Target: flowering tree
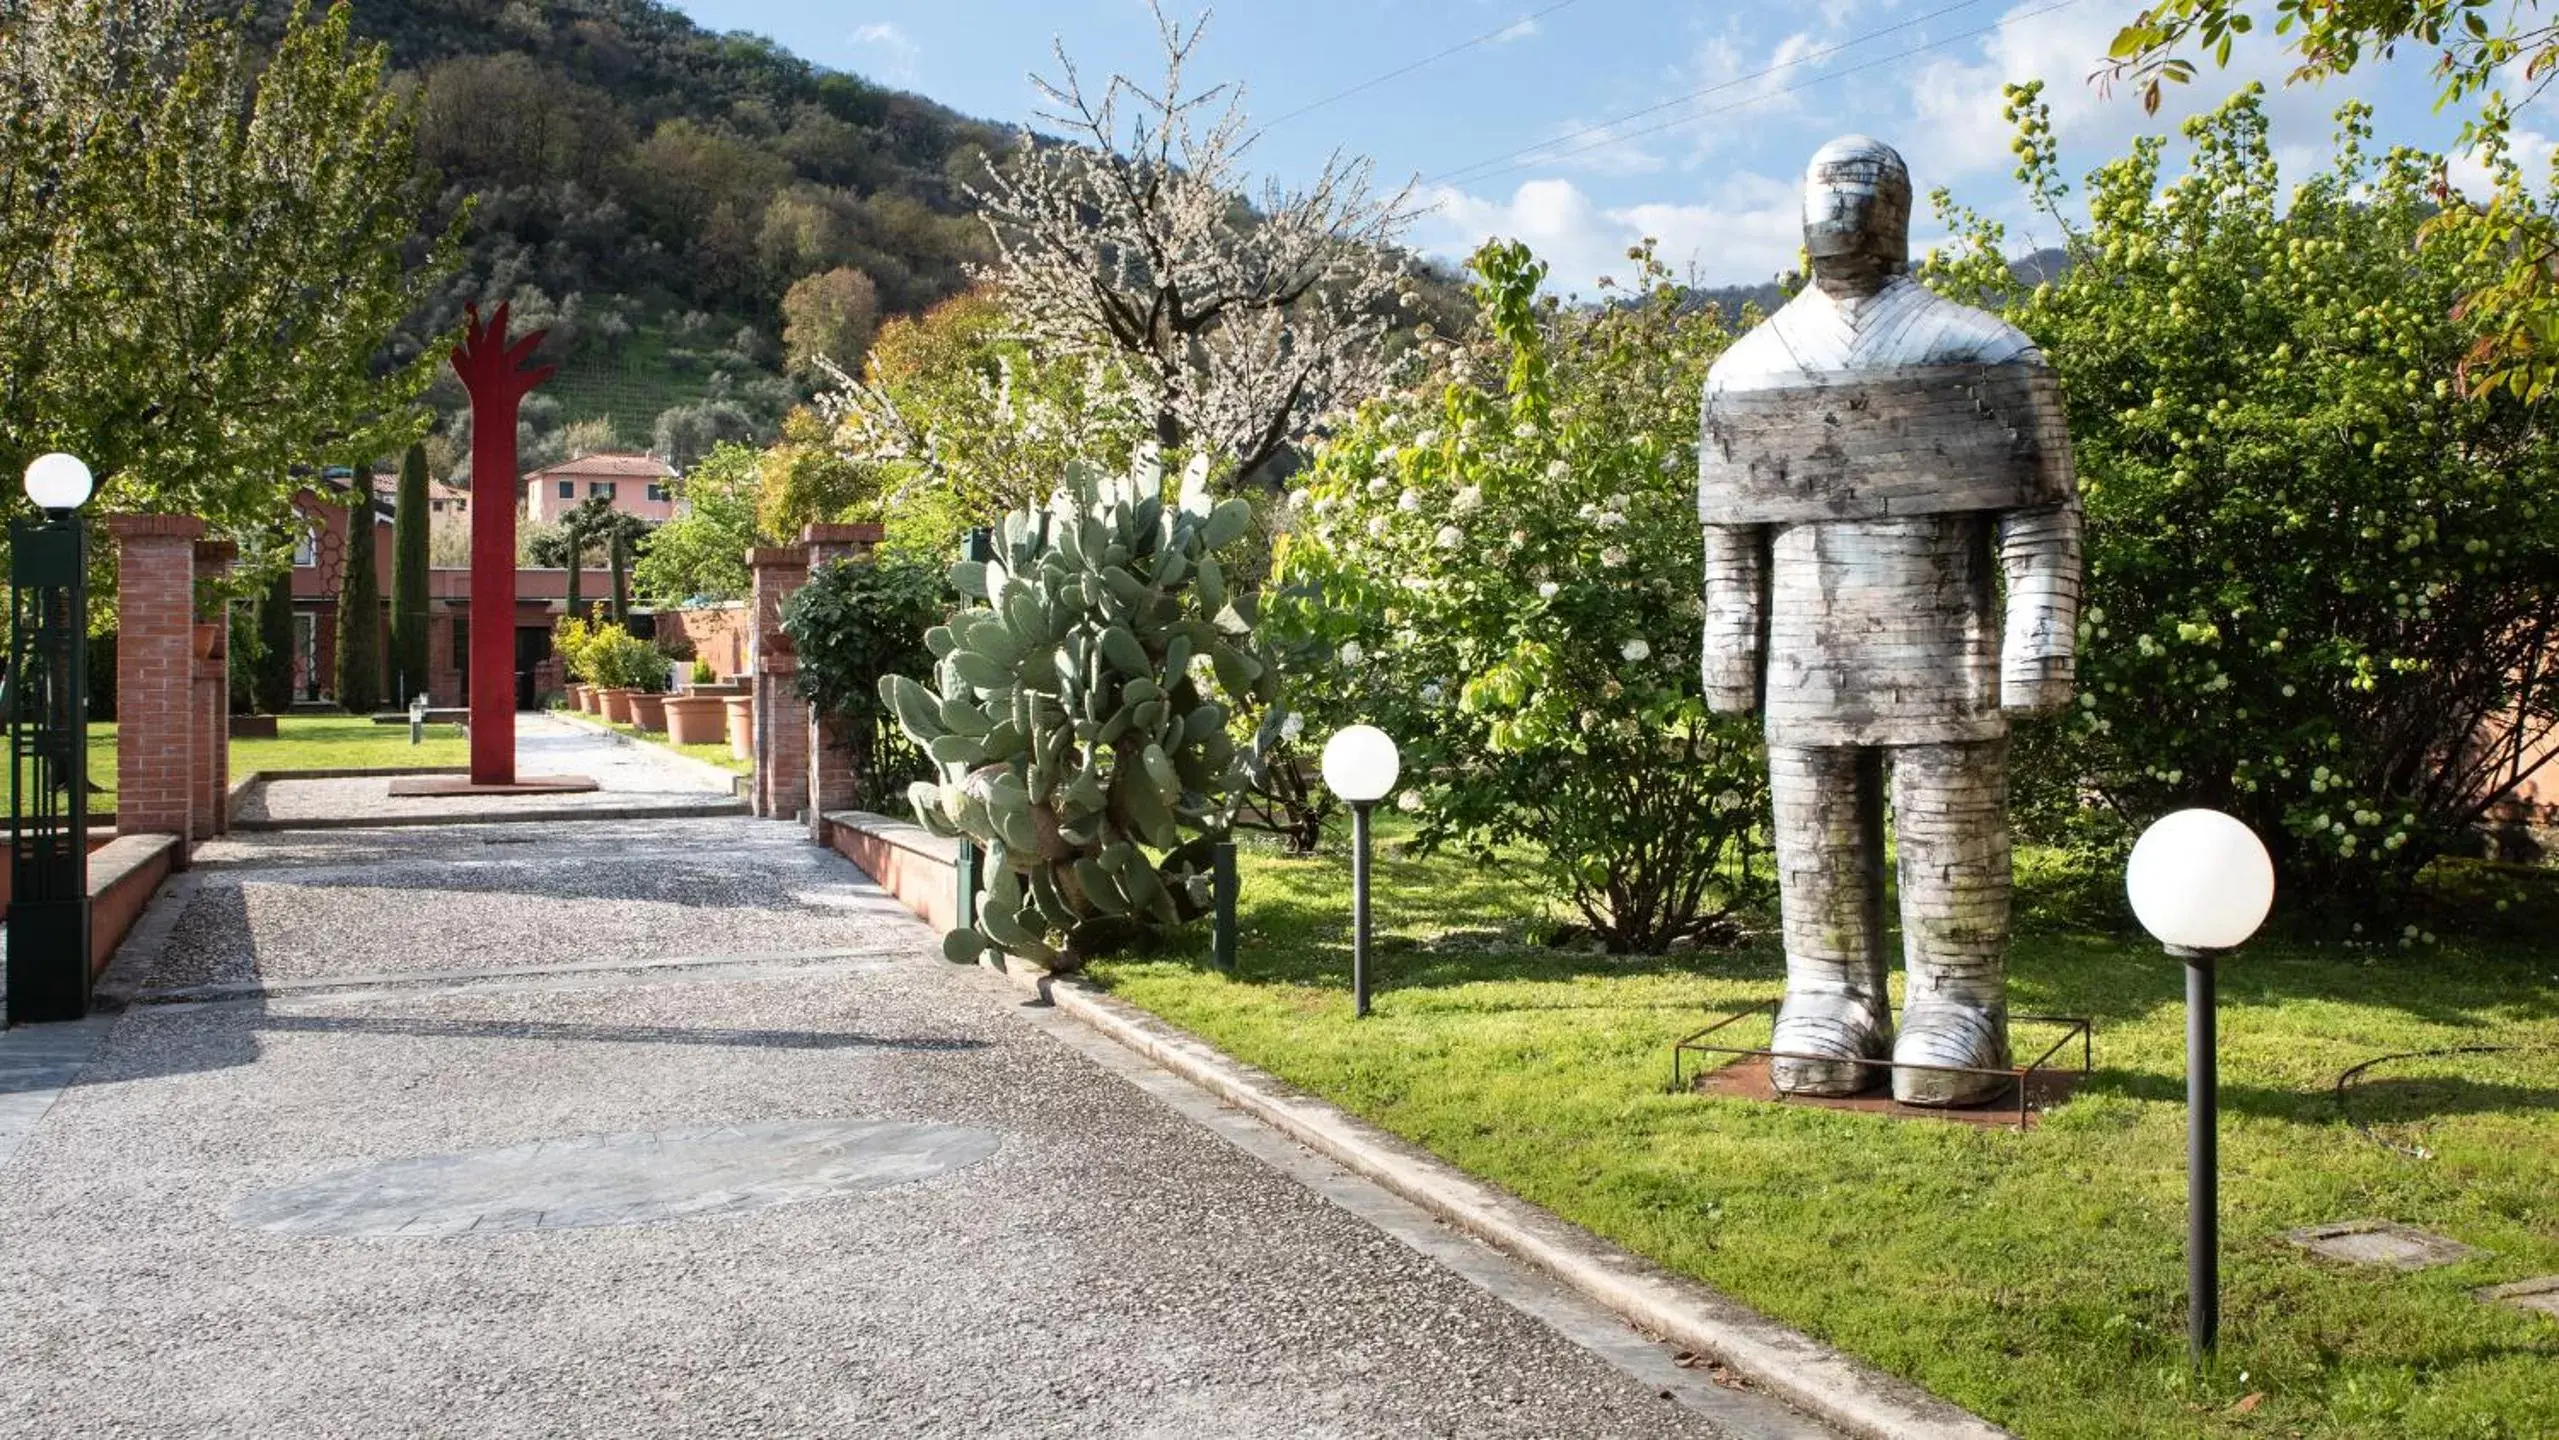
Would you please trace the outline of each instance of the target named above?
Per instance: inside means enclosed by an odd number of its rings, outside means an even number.
[[[1647,248],[1632,253],[1641,277],[1635,292],[1598,310],[1566,312],[1536,296],[1546,268],[1517,243],[1492,243],[1472,258],[1484,338],[1456,348],[1433,342],[1444,366],[1427,385],[1366,404],[1320,452],[1308,485],[1291,497],[1295,528],[1278,566],[1284,596],[1265,611],[1265,633],[1320,641],[1334,659],[1328,674],[1295,676],[1286,703],[1313,730],[1368,719],[1404,743],[1413,781],[1399,802],[1415,815],[1421,845],[1533,843],[1594,932],[1615,951],[1656,951],[1677,940],[1723,938],[1733,908],[1766,884],[1751,862],[1766,780],[1755,727],[1706,712],[1694,656],[1700,621],[1701,536],[1694,509],[1696,406],[1706,369],[1730,336],[1715,310],[1692,310]]]
[[[962,523],[990,523],[1012,509],[1041,505],[1069,464],[1080,460],[1109,470],[1124,469],[1145,426],[1121,366],[1110,357],[1044,358],[1017,338],[1024,323],[1006,293],[983,286],[942,303],[921,317],[893,319],[882,327],[859,379],[821,357],[819,364],[841,387],[819,402],[833,430],[833,451],[865,472],[893,509],[920,490],[935,491],[957,509]]]
[[[1185,74],[1206,22],[1184,29],[1155,8],[1166,68],[1155,89],[1116,75],[1093,97],[1060,47],[1061,80],[1034,79],[1050,106],[1039,117],[1070,137],[1066,146],[1025,138],[1012,159],[976,195],[1000,256],[989,276],[1003,286],[1034,350],[1046,357],[1107,363],[1133,387],[1162,454],[1209,453],[1221,472],[1251,478],[1326,413],[1379,393],[1387,381],[1384,337],[1393,324],[1406,270],[1393,247],[1413,214],[1410,188],[1382,198],[1372,193],[1373,163],[1335,156],[1305,190],[1266,186],[1250,206],[1242,165],[1251,143],[1238,89],[1224,85],[1192,93]]]
[[[2457,301],[2505,263],[2496,246],[2418,242],[2433,216],[2438,158],[2402,148],[2371,157],[2366,110],[2348,106],[2331,168],[2299,185],[2285,207],[2256,89],[2187,124],[2192,173],[2162,185],[2162,142],[2148,138],[2091,177],[2088,230],[2067,226],[2050,130],[2034,86],[2010,91],[2026,182],[2038,206],[2069,231],[2070,270],[2026,293],[1997,258],[1998,230],[1957,212],[1973,246],[1933,264],[1933,284],[2004,308],[2056,360],[2068,402],[2089,520],[2079,704],[2074,721],[2020,780],[2039,775],[2053,814],[2134,823],[2188,803],[2229,809],[2267,836],[2292,891],[2364,901],[2387,897],[2509,795],[2559,726],[2550,644],[2559,579],[2559,454],[2543,411],[2503,391],[2471,395],[2454,378],[2474,334]],[[2512,164],[2500,162],[2501,188],[2520,187]]]

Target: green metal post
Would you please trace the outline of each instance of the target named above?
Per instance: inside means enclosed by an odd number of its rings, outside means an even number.
[[[39,523],[12,525],[11,634],[8,676],[8,727],[11,753],[12,895],[8,909],[7,1024],[79,1020],[88,1012],[91,977],[90,909],[87,891],[86,528],[76,511],[55,510]]]
[[[955,882],[958,923],[963,927],[977,924],[978,899],[981,891],[981,858],[974,843],[964,836],[957,843],[955,863]],[[983,563],[993,558],[993,530],[987,527],[974,527],[966,534],[964,559]]]

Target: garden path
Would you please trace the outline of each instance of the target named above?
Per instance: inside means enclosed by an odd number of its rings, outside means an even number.
[[[783,824],[726,817],[270,831],[208,844],[128,945],[112,978],[134,993],[66,1086],[61,1058],[10,1069],[30,1031],[0,1036],[0,1078],[50,1076],[58,1095],[22,1094],[15,1155],[0,1157],[0,1434],[267,1435],[1816,1436],[1827,1433],[1750,1393],[1722,1389],[1648,1342],[980,974],[943,965],[927,932],[849,865]]]
[[[597,730],[544,714],[524,713],[517,717],[517,767],[519,775],[584,775],[599,782],[595,791],[533,796],[391,796],[389,776],[271,780],[252,787],[236,812],[235,823],[245,829],[347,824],[369,819],[399,823],[451,821],[532,813],[569,818],[585,815],[686,817],[746,811],[732,788],[735,777],[710,765],[643,744],[619,742]]]

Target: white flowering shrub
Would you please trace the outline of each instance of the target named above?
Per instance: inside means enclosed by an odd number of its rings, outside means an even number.
[[[2251,824],[2274,849],[2287,892],[2361,906],[2395,897],[2428,859],[2458,845],[2543,752],[2558,720],[2549,603],[2559,588],[2559,451],[2539,409],[2506,394],[2466,395],[2455,374],[2479,327],[2461,318],[2460,299],[2501,272],[2502,254],[2463,239],[2479,213],[2434,191],[2442,160],[2401,148],[2374,158],[2362,107],[2344,110],[2335,160],[2285,197],[2255,90],[2188,124],[2192,174],[2162,185],[2162,144],[2149,139],[2090,178],[2088,230],[2070,230],[2072,269],[2028,292],[2010,278],[1994,228],[1973,221],[1970,250],[1935,263],[1932,283],[2004,312],[2044,346],[2063,377],[2089,521],[2079,704],[2071,724],[2021,731],[2020,800],[2031,820],[2113,845],[2156,814],[2190,804],[2225,809]],[[2033,88],[2010,92],[2028,189],[2056,221],[2066,215],[2051,133]],[[2494,167],[2501,206],[2544,207],[2503,163]]]
[[[1370,403],[1342,421],[1291,504],[1264,635],[1329,663],[1290,674],[1290,705],[1320,733],[1362,719],[1389,729],[1406,752],[1404,807],[1423,846],[1529,844],[1542,851],[1561,891],[1613,951],[1654,952],[1679,939],[1726,939],[1734,909],[1762,893],[1769,878],[1754,862],[1765,780],[1755,721],[1710,717],[1698,694],[1701,538],[1694,507],[1696,406],[1706,368],[1731,337],[1717,312],[1689,310],[1648,249],[1633,252],[1641,283],[1599,309],[1566,311],[1536,296],[1545,270],[1521,244],[1493,243],[1472,257],[1482,336],[1463,345],[1432,342],[1436,371],[1425,384]]]

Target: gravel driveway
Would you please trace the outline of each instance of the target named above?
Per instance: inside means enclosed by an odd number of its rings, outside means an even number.
[[[1608,1361],[1286,1173],[1209,1129],[1058,1032],[1062,1021],[933,958],[930,935],[795,827],[738,818],[251,835],[205,847],[146,985],[261,987],[229,998],[135,1005],[0,1171],[0,1434],[226,1436],[1704,1436],[1819,1433],[1756,1399],[1651,1376],[1668,1358]]]

